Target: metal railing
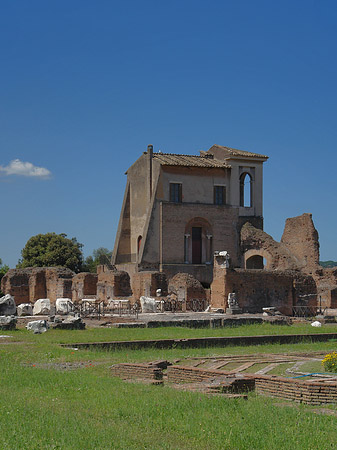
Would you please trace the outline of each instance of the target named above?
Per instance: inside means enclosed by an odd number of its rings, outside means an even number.
[[[314,317],[318,314],[323,314],[324,316],[325,311],[327,308],[322,309],[321,307],[313,306],[293,306],[292,309],[292,316],[295,317]]]

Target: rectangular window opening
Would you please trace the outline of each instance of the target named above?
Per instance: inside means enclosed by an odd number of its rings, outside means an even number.
[[[170,183],[170,202],[179,203],[183,202],[182,201],[182,184],[180,183]]]
[[[219,205],[225,205],[226,203],[226,186],[214,186],[214,204]]]

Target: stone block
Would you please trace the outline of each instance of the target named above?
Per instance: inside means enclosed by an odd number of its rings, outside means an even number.
[[[17,315],[20,316],[32,316],[33,314],[33,309],[31,304],[29,303],[24,303],[17,306]]]
[[[14,298],[9,294],[6,294],[6,295],[0,298],[0,315],[4,315],[6,316],[15,315],[16,313],[16,307]]]
[[[8,316],[0,316],[0,330],[4,330],[2,331],[9,330],[14,330],[16,327],[17,320],[15,316],[10,316],[6,315]]]
[[[33,310],[33,315],[49,315],[51,309],[49,297],[44,299],[39,299],[34,303]]]
[[[32,331],[33,331],[34,334],[41,334],[45,332],[49,329],[49,325],[47,321],[45,320],[36,320],[38,321],[34,321],[28,322],[26,326],[27,330]]]

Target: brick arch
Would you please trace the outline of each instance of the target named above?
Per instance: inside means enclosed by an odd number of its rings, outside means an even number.
[[[251,250],[247,250],[244,254],[244,263],[245,269],[247,266],[247,260],[255,256],[261,256],[261,257],[266,259],[266,264],[265,269],[269,270],[271,269],[273,260],[272,259],[272,255],[267,251],[263,249],[249,249]]]
[[[206,233],[212,233],[212,228],[210,224],[205,218],[199,217],[195,217],[192,219],[186,224],[185,229],[185,233],[187,233],[191,231],[192,227],[200,227],[204,229]]]

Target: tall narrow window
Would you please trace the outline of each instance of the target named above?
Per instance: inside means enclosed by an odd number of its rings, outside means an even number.
[[[201,264],[202,260],[202,228],[200,227],[192,227],[192,264]]]
[[[252,207],[253,205],[253,184],[251,175],[248,173],[243,173],[240,177],[240,206],[243,207]]]
[[[214,186],[214,204],[219,205],[225,205],[226,203],[226,187],[224,186]]]
[[[182,201],[182,184],[180,183],[170,183],[170,201],[176,203],[181,203]]]

